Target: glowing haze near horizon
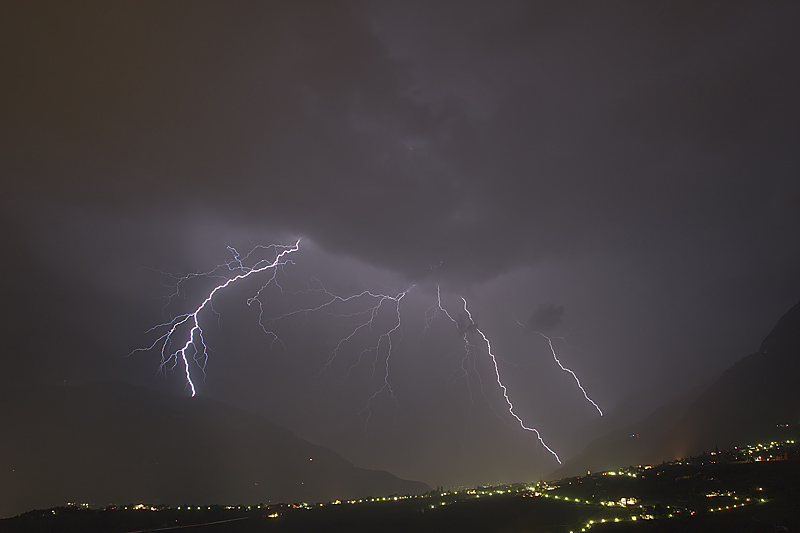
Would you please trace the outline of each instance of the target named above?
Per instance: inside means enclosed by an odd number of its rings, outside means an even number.
[[[479,330],[488,339],[514,412],[565,460],[606,429],[640,417],[664,402],[701,386],[756,348],[778,317],[800,298],[800,162],[800,102],[800,8],[796,2],[548,3],[526,2],[359,2],[223,3],[179,2],[19,2],[5,7],[0,23],[3,109],[0,146],[3,174],[2,215],[2,385],[6,390],[114,379],[172,392],[184,391],[185,375],[180,365],[159,374],[161,352],[137,353],[152,326],[197,308],[221,278],[192,276],[172,300],[178,278],[231,261],[227,245],[244,254],[256,244],[302,244],[258,301],[251,300],[267,280],[250,276],[214,294],[211,308],[200,313],[208,359],[194,382],[198,393],[255,412],[361,465],[444,486],[534,479],[554,469],[554,457],[509,414]],[[397,321],[396,300],[385,300],[374,321],[336,349],[362,320],[367,298],[315,313],[290,313],[325,302],[326,293],[343,297],[368,292],[396,297],[411,287],[399,309],[402,326],[391,334],[390,381],[384,380],[388,333]],[[429,311],[439,301],[457,323]]]

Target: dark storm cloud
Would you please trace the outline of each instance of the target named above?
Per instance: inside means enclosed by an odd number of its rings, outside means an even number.
[[[529,329],[546,331],[554,328],[560,325],[563,319],[564,313],[564,307],[553,303],[542,303],[533,311],[526,324]]]
[[[415,277],[428,274],[430,264],[444,263],[437,275],[477,280],[553,253],[568,253],[591,246],[639,246],[672,224],[676,210],[688,230],[712,204],[722,217],[731,217],[754,199],[750,174],[759,164],[776,165],[768,146],[758,150],[760,137],[778,138],[792,126],[785,112],[798,88],[797,74],[788,67],[796,57],[797,39],[778,25],[792,18],[778,16],[785,3],[761,11],[741,4],[591,6],[579,3],[545,7],[527,3],[465,7],[459,3],[416,4],[304,3],[221,4],[175,3],[20,3],[9,7],[3,30],[6,111],[3,144],[12,192],[70,200],[95,209],[212,213],[234,224],[283,229],[310,235],[328,249],[356,255]],[[777,194],[787,179],[773,176]]]
[[[447,78],[448,68],[436,80],[463,98],[466,108],[475,112],[454,144],[461,187],[471,190],[463,205],[476,216],[471,236],[491,247],[501,237],[503,257],[531,261],[539,254],[611,247],[622,249],[675,245],[658,237],[665,232],[707,230],[710,220],[734,225],[744,211],[767,210],[768,199],[754,173],[767,174],[778,190],[787,186],[793,178],[778,166],[797,163],[786,159],[785,140],[774,128],[796,138],[788,118],[797,114],[791,95],[797,88],[798,41],[791,31],[777,31],[771,14],[732,4],[657,6],[627,3],[566,8],[556,16],[531,4],[518,5],[503,16],[489,17],[478,31],[460,35],[462,47],[426,45],[439,42],[435,33],[418,49],[434,52],[431,60],[411,48],[406,54],[429,69],[467,60],[474,78]],[[481,93],[463,93],[469,86],[489,89]],[[445,19],[452,11],[434,9]]]
[[[145,331],[159,320],[169,274],[208,270],[228,258],[225,249],[306,237],[296,265],[287,268],[287,287],[306,287],[317,277],[338,294],[391,285],[398,292],[419,281],[404,305],[408,317],[393,365],[400,418],[376,412],[375,448],[363,443],[364,421],[356,416],[373,390],[359,380],[314,380],[338,331],[321,316],[286,332],[286,352],[269,347],[243,294],[232,291],[214,305],[220,310],[205,393],[260,412],[323,444],[335,441],[348,458],[363,452],[373,465],[413,477],[441,474],[442,479],[489,482],[495,467],[518,473],[521,456],[531,466],[530,443],[521,437],[518,453],[486,458],[509,434],[485,429],[505,426],[464,382],[448,382],[465,361],[460,335],[478,326],[491,337],[516,403],[550,435],[577,450],[584,442],[565,437],[596,414],[561,383],[543,339],[518,327],[535,302],[559,302],[532,315],[539,328],[556,327],[569,309],[570,336],[556,345],[605,409],[645,381],[656,403],[672,395],[688,374],[711,375],[757,347],[765,330],[797,298],[800,251],[792,237],[797,234],[800,61],[797,2],[256,2],[97,2],[11,2],[0,17],[0,83],[1,242],[9,257],[2,266],[4,354],[6,382],[121,377],[153,387],[158,354],[121,357],[142,344]],[[421,333],[438,284],[458,326],[440,316],[423,338]],[[461,290],[469,300],[475,323],[462,314]],[[181,390],[181,376],[174,373],[162,387]],[[465,475],[464,463],[484,471]]]

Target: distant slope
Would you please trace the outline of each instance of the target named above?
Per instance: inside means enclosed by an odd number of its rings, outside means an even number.
[[[243,503],[317,501],[399,493],[418,493],[430,490],[424,483],[402,480],[387,472],[359,469],[329,449],[309,443],[258,416],[208,399],[175,396],[121,383],[98,383],[55,389],[27,397],[1,398],[0,421],[4,432],[0,443],[0,516],[11,516],[30,509],[81,502],[99,505],[137,502],[179,504]]]
[[[800,421],[800,316],[800,302],[783,316],[762,343],[759,351],[744,358],[730,368],[699,397],[671,431],[669,436],[656,451],[658,455],[670,459],[698,453],[716,446],[725,447],[746,442],[754,442],[781,433],[776,426],[780,424],[797,425]]]
[[[722,448],[779,436],[783,430],[777,426],[781,424],[799,425],[800,419],[800,301],[779,320],[763,342],[758,352],[745,357],[730,368],[717,380],[691,402],[683,398],[659,409],[642,422],[611,433],[591,443],[586,449],[552,474],[556,477],[576,475],[591,470],[606,470],[631,464],[652,463],[698,454],[718,446]]]
[[[555,478],[583,475],[590,471],[604,471],[634,464],[647,464],[661,461],[662,459],[655,460],[654,452],[665,439],[670,428],[676,424],[698,394],[690,393],[658,408],[645,419],[621,429],[614,430],[590,443],[585,450],[563,464],[559,469],[552,473],[550,477]]]

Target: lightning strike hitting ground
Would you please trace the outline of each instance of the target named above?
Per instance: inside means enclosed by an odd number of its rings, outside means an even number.
[[[586,400],[591,403],[601,416],[603,416],[603,412],[600,408],[588,395],[574,371],[564,366],[558,358],[551,339],[550,337],[538,331],[533,331],[547,340],[551,352],[555,361],[562,370],[572,375],[577,385],[583,394]],[[529,329],[518,320],[516,320],[519,325],[525,329]]]
[[[282,342],[273,330],[277,323],[297,316],[324,313],[330,317],[347,321],[355,320],[329,353],[317,377],[330,369],[345,346],[356,342],[356,337],[377,328],[377,338],[372,345],[360,351],[351,365],[347,375],[362,362],[365,355],[373,353],[372,372],[373,379],[380,363],[382,367],[382,381],[370,397],[361,413],[366,413],[366,424],[370,422],[372,402],[386,392],[398,405],[390,379],[390,369],[393,352],[402,335],[401,304],[414,285],[401,292],[384,293],[367,290],[347,296],[340,296],[328,290],[319,280],[312,278],[316,286],[292,294],[323,300],[313,305],[293,310],[271,318],[266,318],[265,303],[262,299],[265,290],[272,285],[284,293],[277,276],[284,266],[294,264],[287,256],[299,250],[300,239],[292,246],[277,245],[257,246],[243,257],[235,248],[227,247],[234,258],[208,272],[176,277],[176,290],[168,299],[167,305],[184,290],[182,286],[192,279],[202,277],[221,280],[192,312],[179,315],[166,322],[153,327],[148,332],[158,331],[162,333],[150,346],[133,351],[149,351],[160,346],[161,355],[160,370],[172,363],[171,369],[181,364],[191,396],[197,394],[191,368],[190,360],[205,374],[208,357],[200,315],[207,308],[214,312],[212,300],[219,291],[245,278],[262,273],[268,274],[265,283],[246,301],[248,305],[257,304],[259,309],[258,323],[264,332],[272,337],[273,342]],[[476,324],[470,311],[466,299],[462,297],[464,316],[456,318],[443,306],[440,289],[437,285],[437,301],[425,312],[423,336],[432,325],[437,315],[441,312],[457,328],[464,342],[464,353],[458,378],[465,377],[471,400],[470,374],[475,375],[488,405],[494,410],[484,391],[483,382],[474,362],[475,354],[479,351],[487,353],[493,365],[495,380],[502,393],[509,413],[524,430],[535,434],[540,444],[561,464],[560,457],[546,443],[537,429],[527,426],[516,412],[500,374],[497,357],[488,338]],[[589,398],[574,372],[563,366],[557,357],[550,338],[540,333],[548,341],[554,358],[561,368],[572,375],[586,398],[603,415],[596,403]],[[269,259],[256,260],[251,267],[246,264],[256,250],[270,252]],[[382,326],[376,325],[379,315],[385,317],[384,308],[393,316],[387,325],[386,318],[381,319]],[[186,339],[183,344],[175,343],[176,337],[186,330]],[[470,340],[472,333],[485,347],[485,351]],[[173,344],[181,346],[172,351]]]

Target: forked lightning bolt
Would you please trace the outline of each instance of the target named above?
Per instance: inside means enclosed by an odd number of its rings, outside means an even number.
[[[539,432],[536,428],[526,426],[521,417],[515,412],[514,407],[509,397],[506,386],[502,382],[496,357],[492,350],[490,341],[484,333],[475,323],[472,315],[468,308],[467,300],[462,296],[463,307],[468,317],[469,323],[465,329],[464,334],[465,340],[467,332],[471,330],[476,332],[482,339],[486,345],[487,351],[493,365],[497,384],[501,390],[506,403],[508,407],[508,411],[517,421],[522,429],[534,433],[542,446],[561,464],[561,460],[555,451],[550,448],[545,442]],[[450,314],[445,311],[448,317],[458,328],[458,323],[454,320]]]
[[[524,430],[534,433],[542,446],[561,464],[560,459],[555,451],[546,444],[538,430],[532,427],[528,427],[515,411],[506,387],[502,382],[496,357],[492,350],[490,341],[480,328],[478,328],[468,307],[466,299],[462,296],[463,308],[468,320],[468,324],[462,324],[452,316],[442,304],[440,288],[437,285],[437,303],[426,311],[425,322],[425,329],[428,329],[439,312],[442,312],[461,333],[465,349],[465,357],[462,361],[462,370],[467,373],[464,364],[472,346],[468,338],[468,333],[473,331],[480,336],[487,348],[486,352],[491,359],[495,373],[496,382],[503,394],[509,412]]]
[[[467,334],[475,326],[471,323],[463,323],[453,317],[442,304],[440,286],[437,285],[437,299],[436,304],[432,305],[425,313],[425,326],[424,331],[427,332],[436,317],[440,312],[444,314],[460,333],[464,344],[464,354],[461,360],[461,364],[460,368],[453,371],[451,378],[454,383],[464,377],[470,399],[471,406],[474,401],[472,388],[470,378],[471,373],[477,378],[479,387],[482,395],[487,404],[496,415],[502,419],[499,414],[495,411],[493,403],[486,396],[480,373],[477,371],[475,359],[476,346],[470,342]]]
[[[288,263],[283,256],[299,250],[299,240],[292,246],[275,245],[260,248],[273,248],[277,252],[274,260],[260,260],[251,267],[244,266],[236,250],[229,247],[234,255],[234,260],[225,264],[230,271],[240,271],[241,273],[226,279],[211,290],[203,301],[192,312],[177,316],[170,321],[153,327],[148,331],[167,330],[164,334],[157,338],[149,347],[136,349],[131,353],[151,350],[161,343],[161,369],[171,361],[173,369],[180,361],[183,365],[187,384],[191,391],[191,396],[195,397],[196,389],[191,374],[188,353],[191,348],[191,357],[204,373],[208,357],[208,352],[203,336],[203,332],[199,319],[199,315],[207,306],[211,307],[212,299],[217,292],[242,279],[269,270],[273,270],[273,275],[268,283],[275,279],[274,272],[277,268]],[[176,331],[185,324],[191,326],[185,343],[174,352],[169,352]],[[179,279],[177,293],[180,289],[180,283],[191,277],[200,276],[204,274],[192,274]],[[216,272],[219,266],[208,274]]]
[[[533,331],[547,340],[550,350],[555,361],[562,370],[572,375],[578,387],[581,391],[588,402],[591,403],[602,417],[603,413],[599,406],[590,398],[581,383],[575,372],[563,365],[557,356],[551,337],[548,336],[538,331]],[[517,319],[517,323],[524,328],[529,329],[523,324]]]
[[[390,367],[393,354],[401,332],[401,304],[413,286],[401,292],[382,293],[367,290],[347,296],[338,295],[325,288],[319,280],[313,279],[318,286],[299,292],[318,300],[317,304],[267,318],[262,295],[269,286],[274,285],[283,292],[277,276],[283,266],[293,263],[287,256],[299,250],[300,240],[291,246],[278,245],[258,246],[242,257],[235,248],[228,247],[234,258],[208,272],[191,274],[177,278],[175,293],[170,296],[167,305],[183,291],[182,287],[188,280],[199,277],[221,280],[191,312],[180,315],[147,331],[160,331],[160,336],[148,347],[133,351],[148,351],[160,346],[161,355],[160,370],[172,362],[172,369],[181,363],[187,385],[193,397],[197,393],[192,375],[192,361],[205,374],[208,357],[200,316],[206,308],[214,312],[212,300],[218,292],[243,279],[263,273],[267,274],[266,281],[247,301],[248,305],[258,304],[259,310],[259,326],[276,341],[281,342],[273,328],[276,323],[294,316],[324,313],[331,317],[350,322],[347,333],[341,337],[330,352],[319,374],[332,366],[343,348],[355,342],[362,332],[372,331],[384,307],[393,315],[388,325],[383,318],[374,343],[359,352],[348,373],[360,363],[366,354],[374,353],[372,365],[374,378],[380,362],[382,369],[382,383],[369,398],[362,413],[366,412],[368,424],[372,402],[384,392],[397,402],[390,380]],[[442,304],[441,291],[437,285],[437,301],[425,312],[424,333],[428,330],[439,313],[443,313],[461,334],[464,344],[461,372],[466,376],[469,390],[470,363],[483,392],[483,383],[471,357],[478,351],[485,351],[493,364],[495,380],[502,393],[508,412],[524,430],[535,434],[540,444],[561,464],[560,458],[545,442],[537,429],[527,426],[516,412],[501,376],[497,357],[486,334],[476,325],[465,298],[461,297],[466,318],[454,318]],[[561,368],[572,375],[586,398],[602,414],[599,407],[588,396],[574,373],[562,365],[549,338],[540,333],[549,343],[554,358]],[[269,252],[269,259],[249,260],[257,250]],[[177,337],[185,332],[185,343],[175,342]],[[479,342],[474,345],[469,336],[473,336]],[[477,349],[481,342],[487,349]],[[491,402],[487,399],[489,406],[494,409]],[[251,267],[246,264],[255,261]]]
[[[320,293],[325,297],[325,301],[313,307],[297,309],[268,320],[270,327],[277,322],[293,316],[318,312],[325,312],[336,318],[354,318],[358,319],[347,334],[339,340],[329,355],[318,376],[333,365],[343,346],[353,340],[356,335],[365,330],[371,330],[384,304],[394,307],[395,320],[390,328],[380,334],[375,344],[362,350],[358,354],[356,362],[351,365],[350,371],[361,362],[364,355],[374,351],[373,372],[374,376],[381,352],[381,347],[385,346],[383,381],[382,386],[371,395],[362,411],[367,414],[367,425],[371,414],[370,408],[373,400],[384,392],[388,392],[392,399],[397,402],[390,380],[390,363],[394,347],[393,337],[401,330],[401,304],[407,293],[413,289],[414,285],[405,290],[394,295],[373,292],[368,290],[345,297],[330,292],[317,280],[321,287],[304,291]],[[335,306],[360,301],[371,301],[365,309],[352,313],[335,313]],[[262,321],[262,326],[267,332],[266,326]]]

